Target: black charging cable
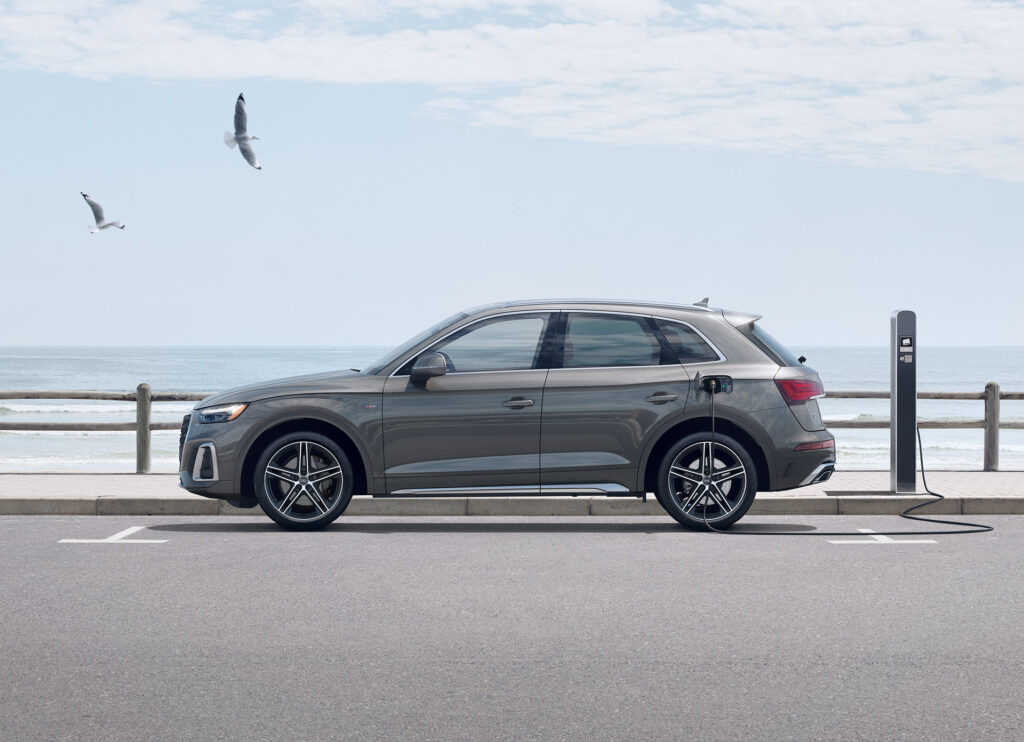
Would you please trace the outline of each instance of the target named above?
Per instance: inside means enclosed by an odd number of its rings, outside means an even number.
[[[915,426],[918,441],[921,477],[925,492],[935,497],[936,499],[909,507],[899,514],[904,518],[926,522],[960,526],[966,526],[967,530],[946,531],[932,532],[935,533],[976,533],[994,531],[993,526],[963,522],[909,515],[911,511],[930,505],[945,499],[944,496],[929,489],[926,479],[921,435],[920,428]]]
[[[712,379],[705,381],[708,385],[708,390],[710,397],[711,436],[710,439],[710,454],[708,463],[709,471],[706,475],[708,477],[708,490],[715,485],[713,478],[714,472],[716,448],[715,429],[715,398],[719,390],[716,380]],[[706,492],[703,499],[702,508],[702,516],[705,528],[718,533],[724,533],[724,531],[720,531],[709,524],[707,519],[708,493]],[[703,470],[704,463],[702,460],[701,467]],[[702,470],[702,477],[706,474]],[[745,478],[744,487],[747,483]]]
[[[989,525],[925,517],[918,515],[909,515],[910,512],[946,499],[943,495],[934,492],[928,488],[925,473],[923,450],[920,428],[916,428],[920,461],[920,469],[925,492],[932,495],[934,499],[908,507],[898,515],[902,518],[945,525],[962,526],[957,530],[927,531],[893,531],[873,532],[869,535],[946,535],[991,532],[995,528]],[[762,531],[737,531],[716,529],[707,519],[707,511],[709,494],[705,493],[702,499],[702,515],[704,526],[714,533],[733,535],[829,536],[860,536],[865,534],[861,532],[820,532]],[[715,397],[723,388],[721,381],[713,378],[706,378],[703,383],[708,386],[705,390],[710,396],[711,433],[709,471],[707,475],[710,481],[708,487],[714,486],[713,480],[715,456]]]

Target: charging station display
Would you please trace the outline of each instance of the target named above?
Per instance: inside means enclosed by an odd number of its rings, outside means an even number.
[[[915,444],[917,418],[916,411],[916,316],[913,311],[902,310],[893,312],[891,320],[891,401],[890,424],[890,459],[891,493],[916,493],[916,448]]]

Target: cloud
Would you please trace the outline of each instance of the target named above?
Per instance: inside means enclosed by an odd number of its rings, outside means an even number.
[[[453,19],[464,24],[467,15],[530,17],[534,19],[588,21],[596,20],[639,21],[668,17],[676,13],[672,6],[663,0],[631,0],[627,3],[620,0],[302,0],[302,6],[339,19],[358,21],[396,19],[404,14],[426,19]]]
[[[477,125],[520,128],[534,135],[626,145],[634,144],[771,153],[863,166],[968,174],[1015,181],[1024,180],[1024,58],[1017,42],[1024,37],[1024,4],[1014,1],[922,0],[831,0],[825,3],[772,0],[731,0],[679,6],[658,0],[544,0],[310,0],[282,9],[214,5],[197,0],[109,2],[105,0],[20,0],[0,5],[0,68],[41,70],[92,78],[199,79],[265,78],[356,84],[423,84],[437,91],[426,112]]]

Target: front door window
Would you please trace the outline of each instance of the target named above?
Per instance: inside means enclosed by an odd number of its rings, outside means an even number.
[[[472,372],[526,370],[534,368],[539,358],[546,317],[541,315],[533,315],[499,319],[476,324],[435,345],[431,350],[445,353],[450,365],[449,372]]]

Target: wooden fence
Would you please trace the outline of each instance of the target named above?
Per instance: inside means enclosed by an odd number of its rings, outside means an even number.
[[[151,466],[151,430],[180,430],[180,422],[157,423],[151,422],[153,402],[178,401],[199,401],[209,395],[197,393],[152,393],[150,385],[142,382],[135,392],[52,391],[0,391],[0,399],[34,399],[132,401],[136,402],[136,421],[121,423],[0,423],[0,431],[136,431],[137,473],[149,473]],[[917,399],[960,400],[984,400],[984,418],[974,420],[952,421],[918,420],[919,428],[955,428],[984,430],[984,453],[983,470],[996,472],[999,467],[999,429],[1024,429],[1024,422],[1000,422],[1000,400],[1024,400],[1024,392],[1001,392],[998,383],[989,382],[983,392],[918,392]],[[851,428],[872,429],[888,429],[888,420],[866,421],[826,421],[827,427],[833,429]],[[828,392],[828,398],[853,399],[889,399],[889,392],[849,391]]]
[[[984,429],[983,462],[983,471],[995,471],[999,470],[999,429],[1024,429],[1024,422],[1004,422],[1000,420],[1000,400],[1024,400],[1024,392],[1001,392],[998,383],[988,382],[983,392],[917,392],[917,399],[958,400],[984,400],[984,418],[974,420],[918,420],[918,428],[973,429]],[[825,421],[829,429],[855,428],[868,429],[874,428],[889,429],[889,420],[865,421]],[[829,391],[826,397],[846,399],[890,399],[890,392],[840,391]]]
[[[140,383],[135,392],[67,391],[0,391],[0,400],[11,399],[93,400],[114,401],[136,401],[136,421],[121,423],[56,423],[40,422],[18,423],[0,423],[0,431],[57,431],[61,432],[130,431],[136,431],[136,473],[149,473],[151,466],[151,430],[180,430],[181,422],[155,423],[151,421],[153,402],[182,401],[198,401],[210,395],[197,393],[152,393],[149,383]]]

